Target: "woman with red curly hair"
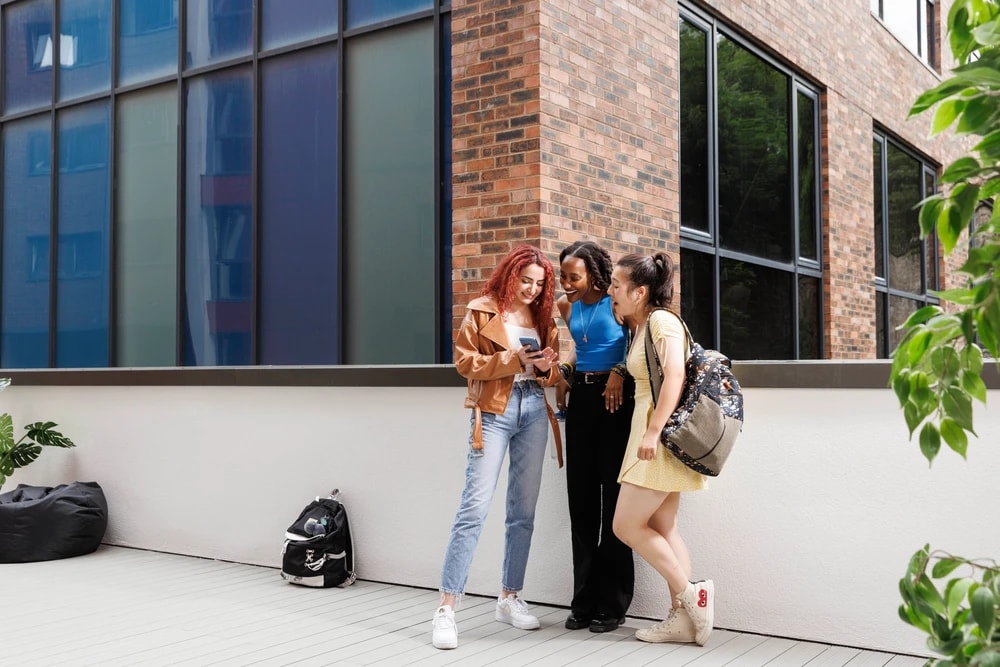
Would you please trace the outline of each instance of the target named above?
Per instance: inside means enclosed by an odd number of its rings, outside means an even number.
[[[552,266],[539,249],[524,244],[513,249],[498,265],[478,298],[470,303],[453,347],[457,371],[469,380],[466,406],[472,410],[466,481],[446,551],[442,577],[440,604],[434,615],[433,646],[444,649],[457,647],[458,639],[453,607],[464,591],[475,548],[495,490],[504,459],[509,451],[502,589],[495,612],[496,620],[524,630],[538,629],[540,623],[520,597],[531,540],[549,427],[555,434],[560,468],[562,464],[561,445],[554,415],[545,398],[543,387],[555,385],[561,378],[558,369],[558,332],[553,316],[555,280]]]

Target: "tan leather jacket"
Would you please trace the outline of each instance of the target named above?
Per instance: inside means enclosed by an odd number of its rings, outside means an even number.
[[[481,411],[503,415],[511,393],[515,374],[524,371],[516,351],[510,348],[506,330],[494,299],[486,296],[475,299],[470,303],[454,344],[454,360],[458,372],[468,380],[468,395],[464,406],[474,409],[473,449],[483,449]],[[553,430],[559,467],[563,466],[562,443],[556,419],[546,397],[545,402],[550,424]],[[538,382],[543,386],[554,386],[560,378],[558,370],[554,368],[546,375],[537,375]],[[549,329],[548,338],[542,347],[549,347],[558,352],[558,329],[554,322]]]

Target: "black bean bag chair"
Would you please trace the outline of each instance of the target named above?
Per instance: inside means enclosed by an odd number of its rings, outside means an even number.
[[[54,487],[41,487],[20,485],[14,490],[0,495],[0,563],[30,562],[59,559],[91,553],[98,548],[106,531],[108,518],[108,506],[103,490],[96,482],[75,482]]]

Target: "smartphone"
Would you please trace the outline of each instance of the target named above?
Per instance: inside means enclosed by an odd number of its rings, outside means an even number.
[[[522,345],[526,345],[529,347],[529,351],[534,352],[539,352],[540,350],[539,344],[537,340],[533,338],[529,337],[520,337],[519,340]]]

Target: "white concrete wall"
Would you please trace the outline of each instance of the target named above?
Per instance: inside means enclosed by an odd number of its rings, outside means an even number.
[[[3,490],[21,483],[52,485],[76,480],[100,482],[110,503],[109,543],[277,567],[284,529],[312,496],[340,487],[355,530],[359,576],[368,579],[437,588],[444,548],[463,481],[468,423],[462,389],[139,387],[13,387],[0,393],[0,410],[12,412],[17,430],[32,421],[53,419],[79,446],[72,450],[47,449],[35,464],[15,474]],[[747,424],[725,475],[682,501],[682,526],[694,559],[696,576],[716,579],[718,627],[895,651],[925,652],[922,636],[897,619],[897,584],[913,551],[926,543],[968,556],[1000,556],[1000,537],[983,511],[991,502],[1000,453],[995,446],[1000,420],[997,410],[977,412],[977,427],[983,438],[972,443],[968,463],[946,451],[929,470],[915,443],[907,443],[903,419],[889,390],[747,389]],[[552,460],[546,471],[525,591],[528,600],[566,605],[571,593],[571,566],[564,476]],[[467,592],[492,595],[497,593],[502,543],[502,495],[498,494],[473,565]],[[665,588],[653,571],[641,563],[632,614],[659,618],[667,607]],[[991,392],[991,406],[1000,401],[1000,392]]]

